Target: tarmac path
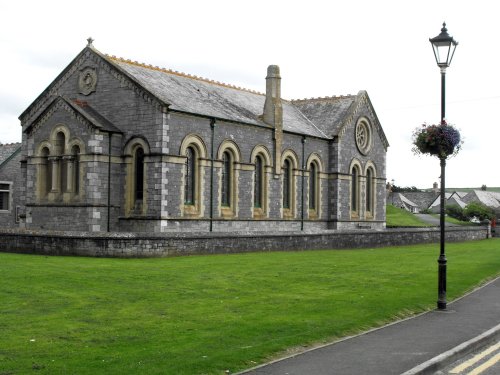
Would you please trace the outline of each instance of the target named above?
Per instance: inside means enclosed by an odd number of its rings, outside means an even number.
[[[435,310],[369,332],[261,366],[239,374],[256,375],[358,375],[363,374],[378,375],[401,374],[427,362],[459,346],[473,341],[488,331],[500,332],[500,277],[484,286],[449,304],[447,310],[441,311]]]
[[[440,218],[429,214],[415,214],[416,217],[429,224],[436,225],[434,226],[439,226],[440,224]],[[459,224],[449,223],[450,222],[445,222],[445,227],[460,226]]]

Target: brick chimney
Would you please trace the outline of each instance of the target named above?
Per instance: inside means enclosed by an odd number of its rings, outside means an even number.
[[[271,65],[267,68],[266,87],[266,97],[264,106],[263,121],[274,128],[275,155],[275,174],[280,174],[281,168],[281,153],[283,133],[283,111],[281,99],[281,79],[279,66],[275,65]]]

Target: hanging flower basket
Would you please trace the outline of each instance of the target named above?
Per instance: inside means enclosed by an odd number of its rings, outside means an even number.
[[[452,155],[456,155],[459,151],[463,142],[461,139],[460,133],[453,125],[449,125],[444,121],[439,125],[430,125],[424,124],[413,132],[413,152],[416,154],[427,154],[436,156],[440,158],[446,158]]]

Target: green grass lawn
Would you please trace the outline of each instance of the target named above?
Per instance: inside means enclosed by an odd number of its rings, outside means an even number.
[[[241,370],[305,345],[313,345],[358,332],[410,314],[434,308],[437,297],[437,262],[439,244],[358,250],[258,253],[154,259],[112,259],[24,255],[0,253],[0,374],[219,374]],[[447,244],[448,270],[448,301],[452,300],[477,285],[500,274],[500,238],[457,244]]]
[[[429,227],[433,225],[424,222],[417,217],[413,214],[403,209],[388,204],[386,207],[386,223],[387,227]]]
[[[434,226],[423,221],[417,216],[405,210],[391,205],[386,205],[386,223],[387,227],[430,227]],[[466,222],[458,220],[449,216],[445,216],[445,221],[451,223],[466,226],[472,226],[477,225],[470,222]],[[439,219],[439,214],[434,214],[432,215]]]

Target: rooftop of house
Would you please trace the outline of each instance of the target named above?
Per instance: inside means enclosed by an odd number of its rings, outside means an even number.
[[[104,54],[93,47],[93,39],[89,38],[87,45],[80,53],[19,117],[23,126],[23,131],[27,131],[48,105],[55,100],[54,96],[61,81],[70,73],[73,66],[93,55],[103,60],[136,86],[171,111],[202,116],[213,119],[272,128],[272,123],[264,121],[264,114],[266,95],[259,92],[193,75]],[[325,139],[333,139],[343,135],[348,124],[355,120],[355,114],[361,104],[367,105],[373,116],[373,125],[385,148],[390,146],[366,92],[362,90],[354,95],[338,96],[293,100],[281,99],[283,131],[296,134]],[[88,118],[97,116],[88,109],[76,103],[78,112],[84,111]],[[282,82],[278,72],[277,81]],[[273,95],[273,102],[277,99]]]
[[[0,144],[0,167],[18,152],[21,148],[21,143],[11,143],[7,144]]]
[[[266,126],[261,117],[265,100],[265,94],[259,92],[197,76],[113,56],[102,55],[109,61],[134,78],[147,89],[163,101],[169,104],[170,109],[189,113],[193,113],[257,125]],[[366,92],[362,91],[356,95],[338,96],[293,100],[282,99],[283,117],[283,129],[287,131],[322,138],[331,138],[336,135],[347,113],[358,97]]]

